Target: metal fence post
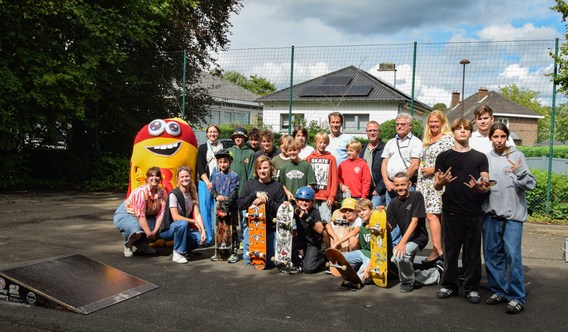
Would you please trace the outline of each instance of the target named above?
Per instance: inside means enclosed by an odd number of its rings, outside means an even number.
[[[294,45],[292,45],[291,48],[291,57],[290,74],[290,78],[289,99],[289,117],[288,134],[292,135],[291,134],[292,120],[293,96],[293,83],[294,63]]]
[[[410,105],[411,110],[411,114],[413,117],[414,109],[415,89],[415,83],[416,69],[417,49],[417,42],[414,42],[413,59],[412,78],[412,86],[411,91],[412,89],[411,98],[411,107]]]
[[[183,68],[182,87],[182,110],[181,116],[185,121],[185,106],[186,86],[186,78],[187,58],[187,51],[188,50],[184,49],[183,54]]]
[[[546,211],[546,215],[550,215],[550,205],[551,183],[552,169],[553,147],[554,138],[555,120],[555,111],[556,95],[557,63],[559,40],[557,37],[555,40],[555,56],[554,61],[553,84],[553,91],[552,98],[550,126],[549,143],[549,158],[548,163],[547,186]]]

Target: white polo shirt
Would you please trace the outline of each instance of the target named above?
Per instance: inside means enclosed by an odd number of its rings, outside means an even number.
[[[405,172],[411,163],[411,159],[419,159],[422,151],[422,141],[411,133],[409,133],[405,138],[401,140],[397,133],[396,137],[388,141],[381,156],[384,159],[388,159],[387,166],[387,171],[388,177],[391,181],[394,179],[394,175],[399,172]]]

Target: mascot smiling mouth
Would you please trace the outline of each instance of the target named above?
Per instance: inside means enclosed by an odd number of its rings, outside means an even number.
[[[160,155],[164,155],[171,156],[175,154],[180,149],[181,145],[181,141],[180,141],[170,144],[158,145],[150,147],[146,147],[147,150],[153,153]]]

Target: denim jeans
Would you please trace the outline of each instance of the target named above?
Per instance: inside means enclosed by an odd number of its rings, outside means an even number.
[[[523,305],[525,304],[526,296],[524,284],[524,273],[522,261],[521,250],[523,222],[512,220],[499,220],[490,216],[486,216],[484,221],[483,232],[484,257],[489,287],[492,292],[508,300],[514,300]],[[507,269],[509,272],[507,280]]]
[[[391,260],[397,267],[399,271],[399,276],[401,283],[407,283],[414,284],[415,280],[414,265],[414,258],[417,253],[420,249],[418,245],[414,242],[410,241],[406,243],[405,250],[405,255],[399,257],[393,253]]]
[[[344,256],[347,261],[357,272],[359,276],[365,284],[368,282],[373,279],[363,280],[364,269],[368,266],[370,262],[370,258],[364,255],[361,250],[357,250],[346,253]]]
[[[272,262],[272,258],[275,254],[276,245],[275,238],[275,232],[267,231],[267,241],[266,246],[267,244],[266,265],[268,267],[275,267],[274,263]],[[250,240],[248,232],[248,226],[243,233],[243,259],[247,265],[251,264],[250,256],[248,254],[250,250]]]
[[[373,209],[374,209],[378,206],[384,205],[383,202],[387,200],[383,197],[384,196],[378,195],[376,196],[372,196],[371,200],[373,204]],[[385,194],[385,196],[387,195],[389,194]]]
[[[190,251],[198,247],[201,241],[201,235],[199,231],[194,229],[190,227],[188,222],[184,220],[178,220],[171,223],[170,228],[160,233],[161,238],[167,241],[174,240],[173,250],[181,254],[185,254]]]
[[[113,218],[113,222],[117,229],[120,231],[124,238],[124,243],[127,244],[129,239],[132,234],[137,233],[143,233],[145,238],[145,233],[140,224],[137,217],[135,215],[128,213],[125,206],[125,201],[116,210]],[[146,216],[149,225],[152,221],[155,225],[155,217],[151,216]]]
[[[209,245],[213,243],[214,239],[216,220],[213,211],[215,207],[214,200],[204,181],[198,180],[198,194],[200,210],[202,218],[206,233],[206,244]]]

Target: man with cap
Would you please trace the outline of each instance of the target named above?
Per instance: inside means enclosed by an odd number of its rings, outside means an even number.
[[[245,184],[248,180],[253,178],[252,173],[253,175],[254,150],[246,143],[248,139],[248,134],[247,130],[241,127],[237,127],[234,131],[231,137],[235,144],[235,145],[228,149],[232,153],[233,161],[230,168],[238,175],[240,184]],[[244,217],[244,211],[240,211],[239,218],[241,229],[239,236],[239,242],[242,242],[242,233],[247,226],[246,220]],[[241,185],[238,192],[240,194],[243,186]]]

